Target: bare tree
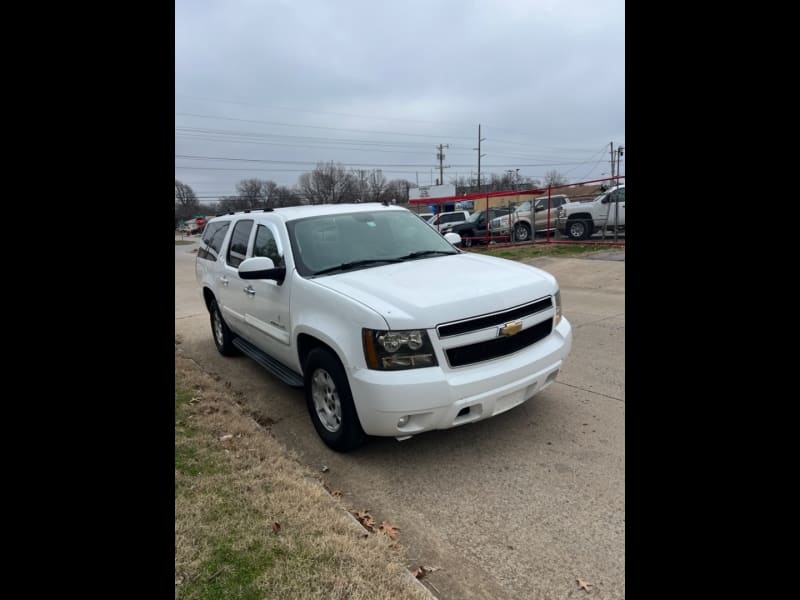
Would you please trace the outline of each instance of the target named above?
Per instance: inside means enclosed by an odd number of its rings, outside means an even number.
[[[409,181],[402,179],[393,179],[386,184],[383,191],[383,198],[387,199],[390,203],[393,199],[397,204],[404,204],[408,203],[409,194],[408,191],[411,186]]]
[[[542,185],[540,180],[538,179],[527,176],[520,176],[518,185],[520,189],[540,188]]]
[[[365,169],[353,169],[351,172],[353,179],[353,186],[357,200],[366,201],[369,195],[369,181],[370,172]]]
[[[266,205],[266,197],[265,182],[255,178],[240,181],[236,186],[236,190],[241,201],[242,208],[247,208],[251,209],[258,208],[264,208]]]
[[[369,192],[370,200],[374,201],[378,201],[382,200],[387,184],[386,180],[381,169],[376,169],[371,172],[369,176]]]
[[[225,196],[220,198],[218,204],[218,210],[221,212],[234,212],[242,209],[241,203],[241,199],[237,196]]]
[[[298,187],[311,204],[338,203],[355,200],[358,190],[357,181],[351,173],[347,173],[341,163],[331,162],[325,163],[318,163],[315,169],[308,173],[302,174],[298,180]]]
[[[183,183],[176,179],[175,182],[175,216],[177,220],[190,218],[197,210],[199,206],[199,202],[195,194],[189,185]]]
[[[270,200],[274,208],[290,206],[295,206],[301,204],[300,195],[295,191],[284,186],[278,186],[270,195]]]
[[[274,206],[274,196],[278,186],[274,181],[268,180],[263,183],[263,188],[265,200],[265,206]]]
[[[567,184],[567,178],[556,170],[550,170],[545,175],[544,184],[547,186],[558,186]]]

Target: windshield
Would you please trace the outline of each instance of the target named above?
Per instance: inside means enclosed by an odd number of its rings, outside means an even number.
[[[474,213],[469,217],[468,222],[473,223],[478,222],[483,213],[483,211],[479,211]]]
[[[297,270],[303,277],[374,267],[409,260],[414,260],[458,253],[456,249],[437,232],[409,211],[389,210],[388,211],[360,212],[317,216],[288,222],[287,226]]]
[[[531,209],[531,201],[528,200],[519,205],[515,210],[517,212],[529,212]]]

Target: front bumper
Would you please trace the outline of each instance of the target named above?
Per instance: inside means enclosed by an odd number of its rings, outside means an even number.
[[[405,437],[436,429],[446,429],[486,419],[506,411],[526,401],[549,386],[555,379],[564,359],[570,352],[572,341],[571,325],[565,317],[548,337],[516,353],[481,363],[460,368],[436,367],[389,372],[364,369],[350,370],[349,378],[355,404],[362,427],[367,435]],[[397,423],[406,415],[410,418],[401,428]]]

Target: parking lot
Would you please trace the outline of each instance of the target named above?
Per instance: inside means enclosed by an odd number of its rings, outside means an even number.
[[[392,439],[374,439],[353,454],[337,454],[321,443],[309,419],[302,391],[287,387],[248,358],[224,358],[218,354],[212,341],[207,312],[200,297],[194,275],[195,244],[175,246],[175,328],[183,352],[209,372],[222,378],[265,422],[271,421],[271,433],[317,472],[326,466],[325,480],[331,489],[341,490],[346,507],[369,510],[379,523],[384,518],[400,528],[400,539],[415,564],[442,567],[425,578],[439,598],[624,598],[625,487],[624,367],[625,287],[624,251],[614,251],[593,259],[539,258],[529,262],[555,275],[560,283],[564,313],[574,327],[573,349],[556,383],[530,401],[495,418],[450,430],[427,433],[403,442]],[[578,587],[577,578],[592,585],[590,594]]]

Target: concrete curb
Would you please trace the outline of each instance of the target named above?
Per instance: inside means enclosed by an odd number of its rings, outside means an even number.
[[[423,584],[420,580],[413,576],[411,572],[406,569],[401,575],[401,583],[415,587],[427,594],[428,598],[432,600],[439,600],[439,598],[432,593],[430,589]],[[358,530],[369,535],[370,533],[349,511],[344,510],[345,513]],[[338,502],[337,500],[323,485],[322,488],[333,500]]]

